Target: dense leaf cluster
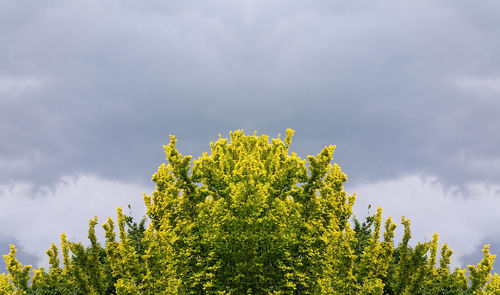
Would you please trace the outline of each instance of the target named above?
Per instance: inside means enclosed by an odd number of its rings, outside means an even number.
[[[266,136],[247,136],[241,131],[232,132],[230,141],[221,138],[210,145],[211,152],[192,162],[191,156],[182,156],[177,150],[174,136],[165,148],[167,160],[152,177],[157,187],[151,196],[144,196],[148,222],[144,219],[137,223],[118,207],[116,224],[110,217],[103,225],[106,240],[102,246],[96,238],[97,217],[89,221],[89,247],[71,241],[62,233],[60,250],[54,243],[47,252],[50,266],[48,270],[41,268],[31,271],[31,266],[24,266],[15,258],[16,250],[13,245],[9,254],[4,256],[9,273],[0,275],[0,294],[500,294],[500,276],[491,274],[494,257],[485,245],[483,260],[477,265],[468,267],[469,277],[464,269],[449,270],[451,252],[445,243],[438,254],[438,235],[431,241],[410,246],[410,220],[403,218],[404,235],[398,245],[394,244],[395,223],[389,218],[383,223],[381,209],[361,223],[352,216],[355,196],[350,196],[342,189],[347,177],[336,164],[331,164],[334,146],[325,147],[317,156],[308,156],[306,161],[289,152],[293,131],[287,130],[286,139],[270,139]],[[62,251],[62,264],[58,252]]]

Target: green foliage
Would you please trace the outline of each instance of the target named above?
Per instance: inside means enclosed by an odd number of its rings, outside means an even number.
[[[12,289],[14,289],[14,294],[26,294],[29,289],[29,285],[28,287],[30,277],[30,273],[32,266],[28,265],[29,266],[24,266],[17,260],[15,255],[17,251],[14,245],[10,245],[10,253],[7,255],[3,255],[6,263],[6,268],[9,273],[7,278],[13,284]]]
[[[101,246],[96,237],[97,217],[89,221],[89,246],[68,241],[65,234],[61,235],[61,251],[54,243],[47,252],[50,270],[36,269],[30,278],[31,266],[22,266],[15,257],[15,246],[5,257],[8,274],[0,274],[0,294],[350,294],[500,294],[500,277],[491,274],[494,257],[485,246],[483,260],[476,266],[468,266],[470,283],[463,269],[449,270],[451,251],[445,243],[438,256],[438,234],[430,241],[411,246],[410,220],[403,218],[404,235],[398,245],[394,244],[395,224],[390,217],[383,221],[381,208],[361,222],[352,216],[355,196],[346,194],[342,186],[348,179],[338,165],[331,163],[335,146],[325,147],[317,156],[308,156],[305,161],[289,150],[294,131],[287,130],[285,139],[270,139],[266,136],[247,136],[241,131],[231,132],[230,140],[221,138],[210,144],[210,153],[205,153],[197,161],[178,153],[174,136],[165,148],[167,163],[161,165],[153,177],[156,187],[152,195],[144,195],[147,217],[137,222],[118,208],[116,222],[110,218],[104,223],[105,243]]]
[[[484,287],[487,282],[491,277],[491,272],[495,256],[496,255],[491,255],[489,251],[489,245],[485,245],[483,250],[484,256],[483,260],[476,266],[468,266],[469,273],[471,284],[470,290],[475,294],[481,294]]]
[[[368,244],[372,235],[372,227],[375,220],[375,216],[369,215],[362,223],[355,217],[353,217],[354,228],[355,236],[355,242],[350,246],[354,250],[354,254],[359,258]],[[359,262],[358,258],[355,262]],[[368,208],[369,209],[371,208],[371,204]]]

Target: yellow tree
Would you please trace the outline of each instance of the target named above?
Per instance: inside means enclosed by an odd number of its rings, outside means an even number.
[[[347,179],[338,166],[331,164],[334,146],[325,147],[318,155],[308,157],[309,166],[294,153],[289,153],[293,131],[289,130],[284,141],[278,138],[270,141],[267,136],[247,136],[241,131],[232,132],[230,141],[221,138],[211,145],[211,154],[205,154],[197,160],[191,170],[191,157],[184,157],[175,149],[176,140],[173,136],[169,145],[165,147],[168,164],[162,165],[153,177],[158,187],[153,195],[144,197],[151,222],[147,237],[162,238],[165,242],[164,249],[169,255],[161,265],[169,265],[175,277],[170,288],[176,292],[188,294],[213,294],[223,292],[234,294],[250,293],[255,294],[310,294],[321,293],[323,289],[341,285],[346,279],[351,281],[352,264],[342,271],[331,267],[332,262],[341,265],[342,259],[353,260],[352,251],[348,246],[347,238],[353,234],[348,222],[351,215],[354,197],[348,197],[343,188],[343,184]],[[159,246],[153,241],[148,241],[151,246],[147,253],[154,253]]]

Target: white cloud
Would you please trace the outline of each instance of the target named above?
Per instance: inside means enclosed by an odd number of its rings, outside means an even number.
[[[20,78],[4,77],[5,78],[0,77],[0,95],[5,98],[9,95],[15,95],[39,89],[44,85],[44,81],[42,79],[35,77]]]
[[[407,176],[401,178],[369,184],[361,184],[348,190],[357,193],[357,198],[354,210],[360,217],[365,215],[367,205],[372,204],[372,214],[376,207],[382,207],[385,219],[390,216],[398,225],[398,237],[402,235],[401,215],[411,219],[412,237],[413,242],[430,240],[435,232],[440,235],[440,245],[447,243],[454,252],[455,264],[461,264],[459,258],[472,252],[488,237],[500,235],[500,230],[497,226],[500,222],[500,186],[481,183],[472,184],[460,189],[456,188],[445,187],[434,178],[424,178],[417,176]]]
[[[465,78],[461,78],[456,80],[455,82],[458,88],[463,91],[483,97],[487,97],[496,98],[496,95],[500,94],[500,77],[469,77]]]
[[[149,193],[151,189],[132,184],[101,179],[91,176],[79,176],[71,178],[65,177],[52,188],[43,188],[37,191],[30,184],[20,183],[0,186],[0,222],[2,226],[0,234],[15,237],[20,245],[24,247],[24,251],[40,257],[39,263],[43,264],[46,260],[44,253],[49,248],[51,243],[60,244],[60,233],[66,232],[71,241],[81,241],[87,244],[88,220],[97,215],[100,225],[96,228],[98,236],[103,237],[102,223],[109,217],[116,219],[116,208],[122,206],[127,213],[126,205],[131,204],[134,216],[142,216],[145,211],[142,196],[143,192]]]

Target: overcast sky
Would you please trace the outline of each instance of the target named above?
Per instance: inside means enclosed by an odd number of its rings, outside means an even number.
[[[385,215],[399,221],[403,214],[412,219],[414,241],[429,240],[435,231],[455,250],[455,265],[478,263],[482,243],[491,243],[495,254],[500,254],[500,58],[500,1],[493,0],[477,2],[424,0],[414,1],[304,1],[286,0],[169,1],[47,1],[0,0],[0,223],[0,250],[6,255],[9,242],[18,245],[22,263],[43,264],[46,249],[65,231],[75,241],[86,240],[88,218],[114,216],[116,207],[131,204],[135,216],[143,215],[142,193],[152,192],[151,176],[164,158],[163,147],[171,133],[177,135],[180,152],[198,157],[219,134],[227,136],[229,130],[240,129],[275,136],[289,128],[297,130],[292,148],[303,156],[317,153],[327,144],[336,144],[335,160],[349,176],[348,193],[357,192],[356,216],[365,216],[368,204],[385,208]]]

